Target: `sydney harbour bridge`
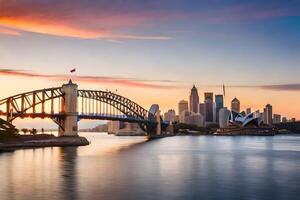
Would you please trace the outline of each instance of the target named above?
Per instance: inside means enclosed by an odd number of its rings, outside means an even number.
[[[143,130],[149,135],[160,135],[162,130],[167,127],[167,123],[163,122],[160,116],[158,104],[153,104],[149,110],[149,111],[127,98],[109,91],[89,90],[78,89],[78,85],[73,83],[70,79],[68,83],[58,87],[36,90],[19,94],[5,98],[0,101],[0,116],[5,116],[8,122],[12,123],[17,118],[51,118],[58,126],[59,136],[76,136],[78,133],[78,123],[81,119],[100,120],[105,120],[120,121],[138,123]]]

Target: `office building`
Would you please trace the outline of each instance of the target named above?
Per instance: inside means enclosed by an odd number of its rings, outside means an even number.
[[[189,111],[191,112],[198,113],[199,97],[197,89],[194,84],[192,90],[191,88],[190,101],[190,109]]]
[[[235,112],[240,113],[240,101],[236,98],[234,98],[231,102],[231,110]]]
[[[223,108],[224,107],[223,96],[224,95],[215,95],[215,103],[216,107],[215,111],[216,115],[215,113],[216,118],[216,122],[219,122],[219,110]]]
[[[272,117],[273,117],[272,110],[272,106],[269,104],[267,104],[264,110],[264,119],[265,119],[264,123],[270,126],[272,126],[272,120],[273,122]]]
[[[189,110],[188,107],[188,101],[184,100],[181,100],[178,105],[178,115],[180,116],[182,112],[187,111],[185,110]]]

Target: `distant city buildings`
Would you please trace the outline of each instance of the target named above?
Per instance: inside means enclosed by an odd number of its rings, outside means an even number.
[[[240,120],[244,119],[255,120],[250,123],[263,124],[270,126],[275,124],[291,122],[295,122],[297,120],[294,118],[288,119],[285,117],[283,117],[279,114],[273,114],[273,110],[272,105],[268,104],[265,107],[262,113],[258,110],[252,113],[252,109],[249,107],[245,109],[245,111],[241,112],[241,104],[239,99],[235,97],[231,102],[231,110],[224,108],[224,96],[220,94],[215,95],[215,103],[214,100],[214,94],[211,92],[204,92],[204,101],[200,102],[197,88],[193,84],[190,94],[190,102],[183,100],[179,101],[178,106],[178,115],[176,115],[175,110],[171,109],[164,113],[164,120],[171,122],[176,122],[194,125],[201,127],[203,126],[207,126],[211,124],[217,124],[224,126],[228,126],[224,124],[231,120],[226,119],[229,118],[234,113],[239,116]]]
[[[240,113],[240,101],[236,98],[234,98],[231,102],[231,110],[235,112]]]
[[[133,123],[117,121],[109,121],[107,125],[108,127],[108,132],[109,134],[122,135],[142,135],[146,133],[140,128],[140,127],[137,123]]]
[[[190,99],[190,109],[189,111],[191,112],[198,113],[199,97],[197,89],[194,84],[191,90]]]

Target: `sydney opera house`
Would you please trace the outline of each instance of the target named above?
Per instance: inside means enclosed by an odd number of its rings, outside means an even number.
[[[216,134],[233,135],[273,135],[275,134],[273,129],[263,124],[263,120],[261,116],[257,116],[256,113],[250,113],[246,115],[241,113],[238,113],[234,111],[231,111],[225,108],[224,108],[220,110],[219,115],[219,125],[220,127],[216,133]]]

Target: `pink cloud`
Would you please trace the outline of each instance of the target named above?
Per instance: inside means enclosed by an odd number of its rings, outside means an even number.
[[[5,28],[1,28],[0,26],[0,34],[9,35],[13,36],[17,36],[21,35],[21,33],[17,31]]]
[[[73,75],[72,78],[73,81],[85,83],[100,84],[98,83],[112,84],[125,86],[132,87],[137,87],[153,89],[167,89],[176,88],[177,86],[173,84],[175,82],[168,80],[144,80],[129,78],[116,77],[96,76],[83,76]],[[46,74],[35,73],[27,71],[22,70],[4,69],[0,69],[0,75],[5,76],[16,76],[30,78],[38,78],[56,81],[68,81],[69,77],[71,76],[59,74],[56,75]]]

